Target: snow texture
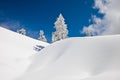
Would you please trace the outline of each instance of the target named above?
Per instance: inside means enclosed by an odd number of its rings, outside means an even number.
[[[120,80],[120,35],[103,36],[89,37],[84,37],[69,38],[55,42],[49,45],[49,44],[32,39],[27,37],[23,35],[18,34],[2,28],[0,28],[0,38],[1,36],[0,43],[0,80]],[[38,52],[33,49],[33,47],[36,46],[39,48],[39,45],[43,46],[47,46],[36,54],[34,53]]]
[[[49,44],[44,42],[38,41],[40,40],[35,40],[31,38],[27,37],[24,35],[19,34],[3,28],[1,26],[0,29],[0,80],[13,80],[18,77],[22,75],[27,69],[29,65],[30,65],[32,60],[32,56],[36,55],[37,51],[34,50],[34,46],[39,45],[43,46],[44,47],[48,46]]]
[[[40,51],[38,55],[35,56],[33,61],[25,74],[19,78],[15,79],[18,80],[120,80],[120,35],[112,35],[110,36],[98,36],[94,37],[76,38],[71,38],[59,41],[56,42],[45,48],[41,51]]]

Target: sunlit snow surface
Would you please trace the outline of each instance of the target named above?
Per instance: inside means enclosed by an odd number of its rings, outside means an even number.
[[[29,65],[30,65],[32,60],[32,56],[37,55],[35,54],[39,51],[34,50],[34,46],[39,45],[43,46],[45,47],[49,45],[50,44],[46,43],[36,40],[33,39],[17,33],[10,31],[1,27],[0,28],[0,80],[13,80],[13,79],[18,77],[24,73],[27,69]]]
[[[33,44],[33,43],[37,41],[30,42],[24,37],[21,42],[22,43],[18,44],[20,42],[15,42],[14,39],[22,39],[17,37],[15,38],[11,38],[8,40],[0,40],[1,44],[0,47],[0,51],[5,52],[4,53],[4,58],[1,57],[2,53],[0,52],[0,60],[2,60],[0,66],[0,73],[3,76],[7,76],[2,78],[0,74],[0,79],[1,80],[120,80],[120,35],[111,35],[109,36],[101,36],[80,38],[71,38],[59,41],[51,44],[40,51],[37,54],[33,55],[35,50],[33,50],[33,47],[29,47],[32,45],[38,45],[38,43]],[[23,54],[20,54],[20,51],[25,52],[27,52]],[[30,46],[24,46],[24,47],[21,45],[27,45],[29,44]],[[7,43],[9,46],[6,47]],[[14,35],[13,33],[11,36]],[[8,35],[6,38],[9,37]],[[23,48],[19,47],[22,46]],[[8,50],[11,49],[12,47],[12,50]],[[11,77],[10,74],[11,76],[12,74],[12,79]],[[4,33],[7,34],[7,32]],[[1,72],[2,69],[3,72]],[[1,73],[5,72],[4,73],[4,74]],[[7,77],[11,78],[5,78]],[[1,33],[0,36],[2,35]]]
[[[56,42],[47,47],[40,52],[39,53],[39,54],[35,56],[33,61],[32,63],[25,74],[16,80],[120,80],[120,35],[113,35],[111,36],[101,36],[95,37],[77,38],[71,38]]]

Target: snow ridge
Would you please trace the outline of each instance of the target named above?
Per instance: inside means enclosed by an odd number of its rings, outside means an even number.
[[[29,68],[27,73],[18,79],[16,80],[119,80],[120,78],[120,41],[120,35],[112,35],[110,36],[103,36],[95,37],[77,38],[71,38],[59,41],[52,44],[47,47],[41,51],[40,51],[38,55],[35,56],[33,61]]]
[[[0,28],[0,38],[1,36],[0,43],[0,80],[120,80],[120,35],[101,36],[91,37],[84,37],[70,38],[58,41],[49,45],[48,43],[43,42],[18,34],[14,32],[12,32],[1,27]]]
[[[36,55],[37,51],[34,50],[34,46],[39,45],[43,46],[44,47],[48,46],[50,44],[36,40],[33,39],[23,35],[19,34],[15,32],[13,32],[4,28],[0,27],[0,80],[12,80],[17,77],[21,75],[26,71],[28,67],[31,63],[32,59],[32,56]]]

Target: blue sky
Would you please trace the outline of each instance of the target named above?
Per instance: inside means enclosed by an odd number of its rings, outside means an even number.
[[[55,31],[54,27],[54,23],[61,12],[63,16],[64,16],[66,24],[68,25],[69,35],[71,37],[77,37],[86,36],[83,34],[79,32],[82,31],[82,30],[84,26],[88,26],[93,23],[92,22],[91,17],[92,19],[92,15],[96,15],[97,17],[102,18],[103,16],[102,14],[98,12],[99,10],[93,8],[95,3],[94,4],[94,0],[0,0],[0,25],[9,29],[15,31],[18,29],[25,28],[27,31],[27,36],[29,36],[36,39],[39,37],[39,30],[44,30],[45,35],[49,43],[50,42],[51,42],[52,31],[53,32]]]

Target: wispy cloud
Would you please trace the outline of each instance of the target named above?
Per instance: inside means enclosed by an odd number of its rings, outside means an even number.
[[[21,26],[21,25],[18,21],[8,20],[10,21],[0,22],[0,26],[11,30],[16,30],[20,28]]]
[[[93,35],[101,35],[116,34],[120,34],[120,4],[119,6],[120,0],[93,0],[95,1],[95,6],[93,7],[99,9],[99,13],[105,14],[103,15],[105,16],[101,19],[97,17],[93,17],[92,19],[94,23],[88,26],[86,26],[84,27],[82,32],[85,33],[86,33],[86,30],[90,30],[90,33]]]
[[[82,33],[87,33],[89,30],[89,34],[92,35],[100,35],[101,33],[105,31],[105,24],[104,24],[102,19],[97,17],[94,15],[92,17],[93,24],[92,24],[88,26],[84,26],[83,29]]]
[[[39,31],[37,31],[27,28],[27,26],[30,26],[26,24],[26,25],[21,24],[19,21],[11,19],[12,18],[7,17],[3,11],[0,11],[0,27],[3,27],[13,31],[16,31],[22,28],[24,28],[26,31],[26,36],[33,37],[31,38],[36,38],[36,40],[39,36]]]
[[[2,11],[0,11],[0,26],[11,30],[15,30],[21,27],[22,26],[19,21],[13,20],[6,16],[4,12]]]

